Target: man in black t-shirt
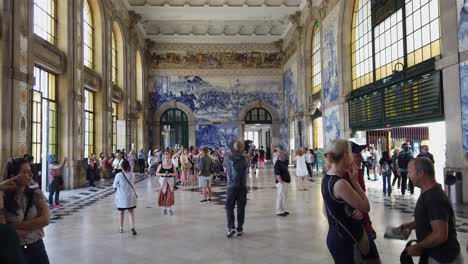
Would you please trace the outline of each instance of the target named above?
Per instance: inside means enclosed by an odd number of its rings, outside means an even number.
[[[285,210],[287,198],[287,193],[289,185],[291,181],[290,172],[289,174],[287,157],[288,153],[284,150],[281,150],[277,161],[274,166],[275,180],[277,190],[276,211],[277,216],[286,216],[290,213]]]
[[[415,186],[421,189],[421,194],[417,202],[415,209],[415,221],[401,225],[399,229],[408,231],[415,229],[418,243],[408,247],[408,254],[412,256],[421,256],[420,263],[439,263],[454,264],[463,263],[456,231],[454,211],[447,197],[439,184],[436,182],[433,163],[429,158],[421,157],[410,161],[408,165],[408,175]]]

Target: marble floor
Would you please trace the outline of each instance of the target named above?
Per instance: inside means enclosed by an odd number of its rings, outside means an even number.
[[[181,188],[175,195],[175,216],[163,215],[156,204],[157,190],[156,179],[141,175],[137,177],[136,189],[140,198],[136,212],[136,224],[137,236],[132,236],[127,218],[124,228],[125,232],[119,233],[119,216],[114,207],[114,194],[109,181],[96,188],[63,192],[64,208],[52,210],[52,222],[46,229],[45,245],[52,263],[203,263],[279,263],[332,263],[325,241],[328,225],[322,213],[322,200],[320,190],[320,180],[310,184],[309,191],[296,191],[294,180],[290,188],[288,204],[291,215],[287,217],[277,217],[274,210],[276,193],[272,168],[267,168],[250,174],[249,183],[251,190],[248,195],[246,214],[245,232],[242,237],[226,238],[226,224],[224,207],[225,189],[222,183],[213,188],[214,196],[213,202],[200,205],[201,194],[194,188]],[[398,191],[390,198],[383,196],[381,192],[381,182],[368,182],[368,194],[371,201],[371,218],[378,235],[377,246],[381,255],[383,263],[399,263],[399,255],[406,242],[402,241],[384,239],[383,235],[386,225],[396,226],[403,222],[411,220],[415,197],[401,197]],[[464,257],[468,259],[466,248],[468,240],[468,208],[456,208],[459,239]],[[295,170],[291,169],[292,176]]]

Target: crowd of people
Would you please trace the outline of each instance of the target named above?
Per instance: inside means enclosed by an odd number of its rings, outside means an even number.
[[[365,173],[370,167],[376,180],[381,174],[384,194],[391,196],[393,186],[397,181],[404,196],[407,185],[411,194],[416,186],[421,189],[421,194],[416,204],[414,221],[400,225],[399,230],[406,233],[416,230],[416,243],[406,247],[403,252],[407,256],[420,256],[422,263],[463,263],[455,226],[455,215],[448,199],[441,187],[435,180],[434,159],[427,146],[422,146],[422,152],[415,158],[405,142],[400,150],[394,150],[391,157],[388,151],[381,152],[379,162],[374,149],[345,140],[336,140],[327,145],[324,155],[325,161],[321,187],[323,202],[323,213],[328,221],[329,227],[326,243],[335,263],[382,263],[376,244],[377,235],[369,215],[371,207],[366,194]],[[228,151],[221,148],[168,148],[150,150],[146,155],[142,149],[137,153],[133,150],[128,153],[123,149],[107,158],[102,152],[97,160],[95,152],[84,162],[88,181],[91,187],[98,178],[113,178],[113,187],[116,191],[115,205],[120,214],[120,233],[124,232],[124,219],[127,210],[132,234],[137,235],[135,227],[135,213],[138,197],[135,187],[135,173],[147,174],[158,178],[158,204],[164,215],[174,215],[175,191],[179,188],[198,188],[202,196],[201,203],[210,203],[212,198],[212,182],[215,176],[226,180],[227,184],[225,209],[227,221],[227,238],[243,235],[248,191],[247,180],[250,169],[256,171],[264,168],[267,154],[263,147],[257,148],[239,141],[230,142]],[[59,196],[63,183],[61,171],[67,162],[66,157],[59,163],[54,155],[48,157],[49,196],[47,200],[42,191],[32,185],[34,174],[31,168],[31,157],[27,155],[23,158],[11,159],[6,165],[4,179],[0,184],[0,199],[1,263],[50,263],[43,241],[44,229],[50,222],[49,208],[61,206]],[[289,170],[289,152],[277,147],[272,156],[276,189],[276,216],[283,217],[290,215],[287,206],[288,190],[292,180]],[[314,167],[318,164],[317,151],[297,149],[293,157],[296,167],[296,186],[299,191],[308,189],[307,177],[314,181]]]

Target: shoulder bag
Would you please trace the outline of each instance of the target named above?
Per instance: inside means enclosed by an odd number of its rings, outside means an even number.
[[[134,192],[136,199],[140,199],[139,198],[133,186],[128,179],[124,173],[122,171],[122,176],[123,174],[124,178],[130,186]]]

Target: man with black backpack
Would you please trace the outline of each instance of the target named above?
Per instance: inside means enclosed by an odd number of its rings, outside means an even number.
[[[244,149],[244,143],[238,141],[230,143],[231,155],[224,160],[224,165],[227,178],[227,190],[225,207],[227,216],[228,228],[227,237],[230,238],[237,232],[238,237],[242,235],[245,215],[245,208],[247,201],[247,184],[248,166],[249,168],[247,157],[243,155]],[[237,219],[238,225],[236,230],[235,226],[235,222],[234,209],[237,203]]]
[[[407,143],[402,144],[402,149],[399,154],[397,159],[398,161],[398,166],[399,168],[402,181],[401,185],[401,189],[402,195],[406,195],[405,194],[407,188],[407,184],[411,195],[414,193],[414,188],[413,184],[411,180],[408,180],[408,163],[414,158],[413,154],[409,149],[409,147]]]

